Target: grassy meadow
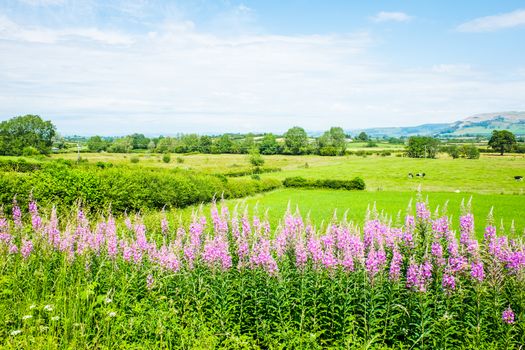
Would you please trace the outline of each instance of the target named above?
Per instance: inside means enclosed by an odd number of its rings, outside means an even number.
[[[410,201],[415,202],[419,187],[424,198],[428,197],[430,205],[442,207],[448,202],[448,214],[457,218],[460,214],[460,204],[472,198],[472,209],[479,223],[479,235],[492,206],[495,221],[499,227],[502,223],[509,232],[513,219],[516,233],[525,230],[524,206],[525,200],[525,182],[514,181],[514,176],[525,174],[525,155],[505,155],[483,154],[478,160],[452,159],[444,155],[436,159],[419,159],[391,156],[346,156],[340,157],[304,156],[288,156],[280,155],[264,156],[265,162],[264,166],[281,168],[280,172],[261,174],[261,178],[276,178],[281,180],[293,176],[317,179],[351,179],[357,176],[364,178],[367,187],[365,191],[351,191],[312,189],[281,189],[243,199],[227,201],[230,207],[246,205],[251,211],[256,205],[260,214],[267,211],[271,222],[278,223],[289,203],[294,211],[297,206],[303,214],[309,213],[313,223],[319,225],[332,217],[335,209],[340,216],[346,211],[349,219],[359,224],[363,223],[367,208],[375,206],[381,212],[395,220],[399,212],[404,214]],[[250,169],[247,155],[172,154],[171,163],[163,163],[159,154],[138,154],[140,161],[134,164],[130,163],[130,154],[82,153],[81,157],[92,164],[101,161],[127,165],[131,167],[191,169],[207,173],[225,173],[233,171]],[[181,214],[186,218],[196,207],[174,210],[174,216]],[[56,158],[76,159],[77,154],[52,155]],[[408,172],[426,174],[425,178],[408,178]]]

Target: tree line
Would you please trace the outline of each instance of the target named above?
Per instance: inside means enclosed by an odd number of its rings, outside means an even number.
[[[348,143],[353,137],[345,133],[341,127],[332,127],[317,138],[310,137],[302,127],[294,126],[281,135],[267,133],[262,135],[246,134],[224,134],[215,136],[192,134],[185,134],[174,137],[164,136],[150,138],[138,133],[122,137],[109,137],[93,136],[89,138],[74,137],[70,141],[85,144],[89,151],[96,152],[128,153],[134,150],[147,150],[151,152],[170,153],[246,154],[255,152],[264,155],[283,154],[296,155],[315,154],[325,156],[344,155]],[[33,155],[50,153],[53,147],[61,148],[66,147],[66,142],[56,133],[56,128],[51,121],[45,121],[37,115],[27,115],[15,117],[0,123],[0,155]],[[446,152],[452,157],[479,158],[479,149],[475,146],[466,144],[459,146],[450,143],[442,145],[439,139],[425,136],[412,136],[407,139],[390,138],[386,141],[395,144],[405,144],[406,156],[416,158],[435,158],[438,152]],[[522,146],[518,147],[515,135],[507,130],[494,130],[487,145],[502,155],[506,152],[520,151]],[[367,143],[368,148],[378,146],[365,132],[361,132],[352,139]]]

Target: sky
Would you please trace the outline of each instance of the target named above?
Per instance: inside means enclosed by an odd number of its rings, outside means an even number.
[[[452,122],[478,113],[525,110],[525,1],[447,1],[351,1],[263,0],[259,1],[211,0],[158,1],[140,0],[0,0],[0,121],[17,115],[36,114],[53,122],[63,135],[122,135],[138,132],[150,135],[183,133],[262,132],[282,132],[297,124],[310,131],[325,130],[332,126],[340,126],[347,130],[371,127],[403,126]]]

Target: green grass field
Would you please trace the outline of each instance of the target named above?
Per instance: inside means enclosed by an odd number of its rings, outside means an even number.
[[[479,160],[453,159],[443,156],[437,159],[415,159],[391,156],[387,157],[376,156],[360,157],[355,156],[333,157],[309,156],[264,156],[265,166],[282,168],[281,172],[264,174],[260,176],[282,179],[292,176],[300,176],[316,179],[320,178],[349,179],[359,176],[365,180],[368,190],[361,192],[283,189],[240,200],[229,201],[228,205],[232,208],[236,205],[247,205],[251,210],[258,204],[259,215],[267,210],[271,222],[277,225],[289,202],[294,210],[297,205],[303,214],[309,213],[311,220],[318,225],[330,219],[336,209],[340,218],[346,210],[349,220],[362,224],[368,205],[376,205],[378,211],[383,211],[395,220],[399,211],[404,213],[410,200],[415,200],[418,187],[434,208],[438,205],[442,208],[448,200],[448,212],[457,218],[460,213],[460,202],[472,198],[473,209],[478,225],[478,234],[480,234],[490,208],[494,206],[494,217],[499,227],[501,220],[508,231],[514,219],[516,232],[523,232],[525,225],[525,182],[514,181],[514,175],[525,175],[525,155],[504,155],[483,154]],[[174,168],[178,167],[211,173],[222,173],[250,168],[247,155],[213,155],[207,154],[173,155],[170,163],[163,163],[159,154],[139,154],[140,162],[133,165],[130,161],[131,154],[83,153],[81,157],[91,163],[101,161],[127,165],[131,167]],[[409,179],[407,173],[425,172],[425,179],[416,178]],[[61,154],[51,156],[57,158],[76,159],[77,154]],[[187,216],[195,207],[174,211]],[[176,162],[177,157],[184,161]]]
[[[484,154],[477,160],[443,158],[435,159],[416,159],[392,156],[386,157],[375,156],[361,157],[354,156],[334,157],[308,156],[264,156],[265,166],[282,168],[282,172],[266,174],[262,176],[283,179],[290,176],[302,176],[312,178],[350,179],[356,176],[362,177],[366,181],[368,191],[414,191],[421,185],[423,192],[462,192],[506,194],[525,194],[525,182],[515,182],[514,175],[525,175],[525,155],[515,155],[497,156]],[[91,162],[101,161],[125,164],[138,167],[189,168],[199,171],[214,173],[222,173],[249,168],[248,155],[212,155],[208,154],[172,155],[172,161],[166,164],[161,161],[161,154],[139,154],[139,163],[131,164],[129,154],[85,153],[81,157]],[[409,179],[407,176],[409,172],[416,173],[423,171],[426,175],[424,179]],[[76,159],[76,154],[61,154],[52,156],[56,158]],[[177,163],[176,158],[183,159],[183,163]]]

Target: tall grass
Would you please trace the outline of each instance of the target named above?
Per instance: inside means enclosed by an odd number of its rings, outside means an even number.
[[[460,219],[460,233],[453,232],[448,217],[442,213],[432,215],[426,203],[418,201],[415,212],[409,211],[402,223],[393,224],[370,212],[362,229],[345,220],[332,222],[322,231],[289,210],[278,227],[272,228],[266,219],[212,206],[209,222],[197,212],[188,227],[177,226],[163,217],[157,230],[149,230],[139,217],[127,218],[122,225],[117,225],[111,214],[98,220],[89,220],[79,208],[75,216],[58,218],[55,210],[44,218],[32,201],[26,218],[15,203],[9,218],[0,218],[0,340],[5,348],[385,348],[481,348],[518,349],[525,341],[525,249],[523,242],[498,235],[489,219],[483,241],[474,239],[474,219],[467,207]]]

